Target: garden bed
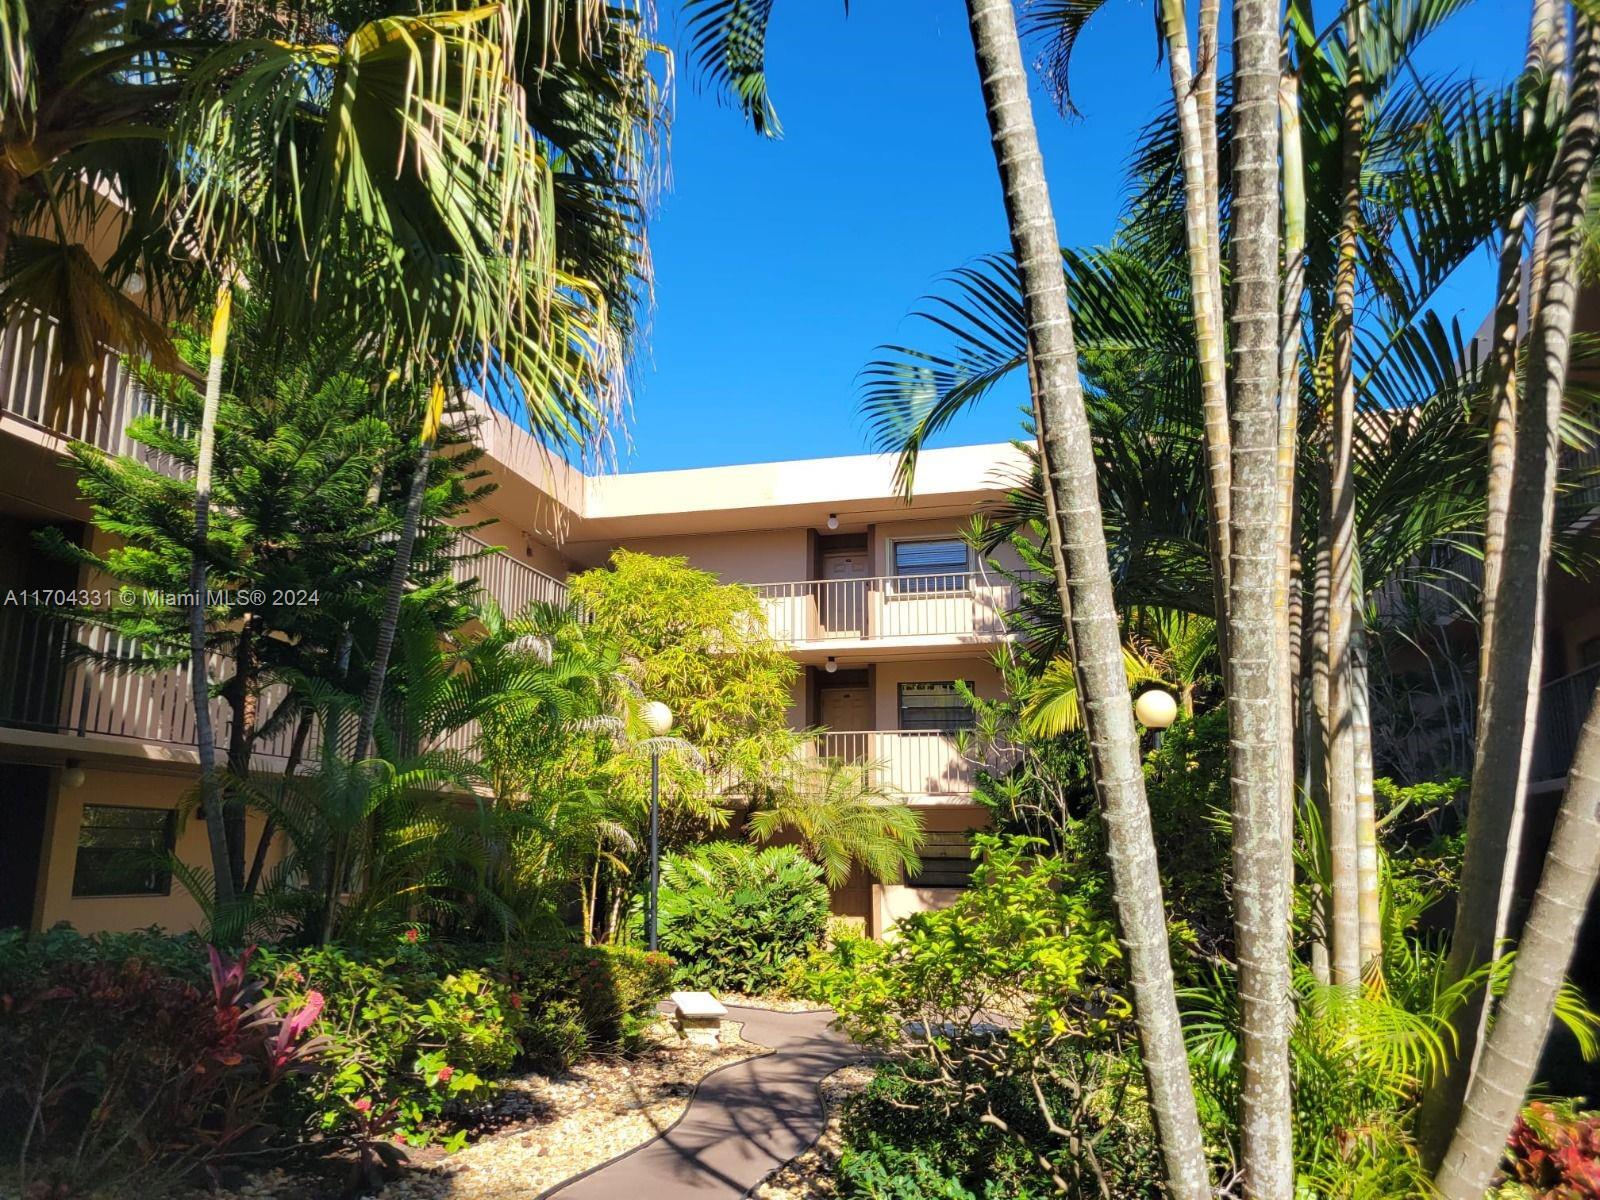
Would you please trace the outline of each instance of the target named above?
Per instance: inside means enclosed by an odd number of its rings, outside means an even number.
[[[385,1200],[433,1200],[470,1195],[474,1200],[526,1199],[655,1137],[681,1116],[699,1080],[713,1070],[759,1054],[764,1049],[741,1038],[739,1022],[723,1022],[721,1046],[691,1045],[663,1021],[645,1032],[645,1046],[634,1054],[591,1057],[556,1077],[531,1074],[506,1081],[483,1124],[492,1131],[459,1152],[447,1155],[437,1149],[407,1151],[412,1162],[381,1193]],[[230,1200],[319,1200],[338,1196],[338,1187],[329,1179],[275,1169],[223,1195]],[[194,1195],[215,1200],[213,1192]]]
[[[820,1086],[826,1119],[824,1133],[813,1146],[767,1179],[751,1193],[751,1200],[829,1200],[837,1195],[835,1179],[838,1160],[842,1148],[841,1117],[843,1106],[847,1100],[863,1091],[874,1077],[875,1069],[868,1065],[850,1065],[823,1079]]]

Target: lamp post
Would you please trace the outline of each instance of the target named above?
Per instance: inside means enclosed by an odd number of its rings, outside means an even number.
[[[659,748],[653,746],[651,750],[651,779],[649,844],[650,878],[647,905],[647,929],[648,951],[655,952],[658,944],[659,838]],[[674,716],[668,706],[658,701],[651,701],[644,705],[641,713],[642,721],[653,737],[663,737],[671,730]]]
[[[1176,718],[1178,709],[1177,702],[1169,692],[1160,688],[1152,688],[1141,693],[1134,701],[1134,714],[1139,723],[1154,733],[1154,746],[1159,748],[1163,731],[1170,727]]]

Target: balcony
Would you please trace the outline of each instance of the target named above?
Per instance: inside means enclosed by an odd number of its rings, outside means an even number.
[[[933,731],[855,731],[821,733],[815,737],[814,754],[847,762],[868,764],[873,781],[908,799],[933,798],[954,801],[970,797],[980,767],[999,772],[1010,766],[1014,757],[1001,749],[982,753],[969,746],[965,753],[955,735]]]
[[[167,758],[183,762],[195,745],[194,703],[187,668],[138,671],[119,670],[105,664],[68,655],[75,641],[97,654],[123,656],[134,653],[134,644],[101,627],[72,625],[43,613],[0,608],[0,727],[89,739],[103,739],[129,746],[153,746],[179,752]],[[256,744],[254,757],[262,768],[282,770],[294,736],[290,725]],[[220,697],[210,703],[213,734],[219,758],[225,758],[231,729],[231,709]],[[271,715],[287,690],[277,685],[263,691],[259,708],[263,719]],[[218,654],[209,662],[213,679],[228,670],[226,660]]]
[[[1007,637],[1006,615],[1018,603],[1017,588],[1010,581],[975,571],[934,575],[868,577],[761,584],[754,587],[766,612],[769,633],[779,641],[793,646],[820,645],[832,646],[853,642],[989,642]]]

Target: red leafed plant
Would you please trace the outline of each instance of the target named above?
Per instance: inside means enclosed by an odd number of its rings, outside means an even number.
[[[310,1035],[322,1001],[313,993],[295,1013],[283,1015],[249,975],[250,950],[233,960],[210,949],[210,991],[137,959],[81,959],[49,963],[28,978],[10,980],[0,1024],[0,1117],[17,1134],[16,1183],[20,1193],[39,1194],[137,1178],[143,1183],[202,1171],[215,1179],[224,1167],[260,1153],[274,1138],[272,1095],[287,1077],[317,1070],[327,1039]]]
[[[1511,1179],[1542,1200],[1600,1200],[1600,1114],[1575,1111],[1573,1106],[1534,1102],[1527,1107],[1514,1128],[1508,1145]]]

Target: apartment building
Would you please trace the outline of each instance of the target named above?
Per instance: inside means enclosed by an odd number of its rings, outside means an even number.
[[[947,902],[966,879],[968,832],[985,821],[971,794],[977,764],[957,751],[955,733],[971,721],[956,684],[993,696],[1000,690],[992,653],[1005,639],[1011,586],[971,554],[957,532],[974,512],[993,502],[1025,462],[1010,445],[931,450],[922,457],[913,500],[899,498],[887,456],[860,456],[639,474],[589,475],[550,458],[524,430],[485,413],[479,432],[496,490],[474,515],[496,523],[463,541],[503,547],[462,567],[507,610],[563,596],[568,574],[604,563],[616,547],[687,558],[691,564],[757,589],[773,636],[800,665],[790,713],[795,729],[820,728],[816,752],[873,765],[883,782],[923,810],[929,837],[921,873],[888,886],[860,877],[835,894],[835,908],[877,933],[908,911]],[[195,924],[199,910],[181,888],[159,871],[130,877],[116,849],[167,846],[197,866],[209,863],[203,825],[177,826],[176,810],[197,776],[192,697],[185,672],[115,674],[65,656],[71,640],[104,638],[98,631],[73,630],[36,607],[0,606],[0,924],[45,927],[64,920],[84,931]],[[12,329],[0,341],[0,591],[83,587],[74,570],[37,552],[31,534],[49,524],[97,544],[65,453],[73,437],[121,454],[135,452],[125,430],[144,400],[110,359],[108,401],[96,419],[49,404],[49,331]],[[284,768],[288,736],[257,752],[266,771]],[[229,713],[219,700],[211,713],[220,754],[226,750]]]

